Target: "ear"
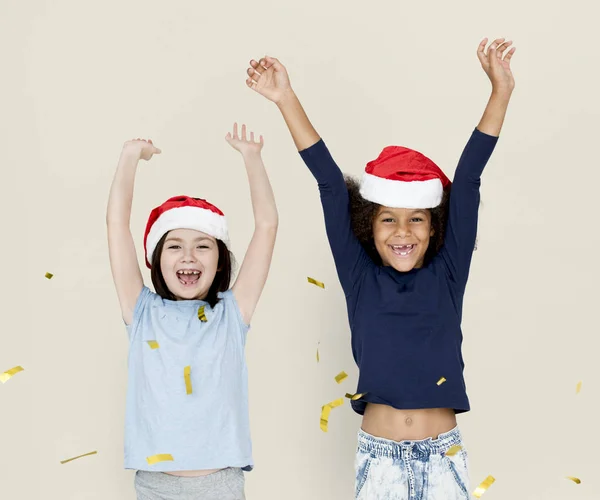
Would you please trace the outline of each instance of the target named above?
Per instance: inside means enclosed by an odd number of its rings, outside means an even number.
[[[433,237],[435,233],[435,229],[432,228],[430,231],[430,237]]]

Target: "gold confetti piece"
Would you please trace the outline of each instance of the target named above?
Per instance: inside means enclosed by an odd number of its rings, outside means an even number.
[[[328,432],[328,421],[330,413],[332,409],[342,405],[344,401],[344,398],[340,398],[333,401],[323,406],[322,409],[320,423],[320,427],[324,432]]]
[[[308,282],[322,288],[326,288],[325,287],[324,283],[323,283],[312,278],[308,277]]]
[[[445,455],[450,457],[456,455],[462,448],[463,447],[459,445],[455,445],[450,448],[449,448],[445,454]]]
[[[484,481],[480,483],[480,484],[473,493],[473,495],[477,498],[481,498],[481,497],[490,486],[495,482],[495,478],[493,476],[489,475]]]
[[[146,459],[149,465],[153,465],[160,462],[167,461],[174,461],[174,460],[171,454],[158,454],[148,457]]]
[[[65,460],[64,460],[59,463],[63,464],[85,457],[97,454],[97,451],[93,451],[82,455]]]
[[[191,372],[191,366],[186,366],[184,369],[184,376],[186,388],[186,394],[188,395],[192,394]]]
[[[204,310],[205,310],[205,306],[203,305],[204,306],[200,306],[198,312],[198,319],[203,322],[206,322],[207,320]]]
[[[443,377],[442,377],[438,380],[437,385],[440,386],[445,382],[446,382],[446,379]]]
[[[341,371],[335,378],[336,382],[339,384],[345,380],[348,376],[344,371]]]
[[[581,484],[581,480],[579,478],[570,476],[565,477],[577,484]]]
[[[45,276],[47,279],[51,279],[53,276],[53,274],[48,272],[45,275]]]
[[[21,366],[17,366],[0,374],[0,382],[5,383],[16,374],[24,370]]]
[[[348,393],[346,393],[345,397],[354,401],[355,401],[363,397],[366,393],[358,393],[353,395]]]
[[[319,349],[317,346],[316,357],[317,363],[320,362]],[[320,345],[320,342],[317,344]]]
[[[576,394],[579,394],[581,390],[582,385],[582,381],[579,381],[576,387]]]
[[[151,340],[149,341],[147,341],[147,342],[151,349],[158,349],[159,347],[159,343],[157,341]]]

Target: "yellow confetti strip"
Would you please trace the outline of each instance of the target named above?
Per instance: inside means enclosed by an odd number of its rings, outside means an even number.
[[[579,381],[576,387],[576,394],[579,394],[581,390],[582,385],[582,381]]]
[[[316,357],[317,363],[320,362],[319,349],[319,347],[318,348],[317,346]],[[318,343],[318,346],[321,344],[319,343]]]
[[[473,494],[476,498],[480,498],[491,485],[495,482],[495,478],[493,476],[489,475],[475,490]]]
[[[335,378],[336,382],[339,384],[345,380],[348,376],[344,371],[341,371]]]
[[[358,393],[353,395],[348,393],[346,393],[345,397],[354,401],[355,401],[363,397],[366,393]]]
[[[567,476],[567,480],[568,479],[576,483],[577,484],[581,484],[581,480],[579,478],[570,476]]]
[[[88,453],[75,457],[65,460],[64,460],[59,463],[63,464],[85,457],[97,454],[97,451],[93,451],[89,453]]]
[[[53,274],[48,272],[45,275],[45,276],[47,279],[51,279],[53,276]]]
[[[440,386],[445,382],[446,382],[446,379],[443,377],[442,377],[438,380],[437,385]]]
[[[186,366],[184,369],[184,376],[186,388],[186,394],[188,395],[192,394],[191,372],[191,366]]]
[[[312,278],[308,277],[308,282],[322,288],[326,288],[325,287],[324,283],[323,283]]]
[[[207,322],[207,318],[204,311],[205,311],[205,306],[200,306],[198,312],[198,319],[203,322]]]
[[[149,465],[153,465],[160,462],[167,461],[174,461],[174,460],[171,454],[158,454],[148,457],[146,459]]]
[[[333,401],[323,406],[322,409],[320,423],[320,427],[323,432],[328,432],[328,422],[330,413],[332,409],[337,407],[343,404],[344,398],[340,398]]]
[[[450,457],[456,455],[462,448],[463,447],[459,445],[455,445],[450,448],[449,448],[445,454],[445,455]]]
[[[157,341],[151,340],[152,341],[147,341],[147,342],[151,349],[158,349],[159,347],[159,343]]]
[[[16,374],[24,370],[21,366],[17,366],[0,374],[0,382],[5,383]]]

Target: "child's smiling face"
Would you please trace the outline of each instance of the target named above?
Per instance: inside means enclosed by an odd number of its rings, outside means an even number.
[[[390,266],[400,272],[406,272],[423,266],[424,259],[431,237],[434,233],[431,227],[431,211],[427,209],[390,208],[382,206],[378,210],[373,221],[373,235],[375,246],[384,266]]]
[[[168,288],[178,300],[202,299],[206,297],[218,270],[219,252],[216,239],[204,233],[190,229],[179,229],[170,231],[166,237],[160,259],[160,268],[165,282]]]

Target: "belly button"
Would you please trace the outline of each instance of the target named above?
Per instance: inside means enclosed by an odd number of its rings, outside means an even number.
[[[405,422],[406,425],[408,426],[412,425],[412,418],[410,417],[406,417]]]

